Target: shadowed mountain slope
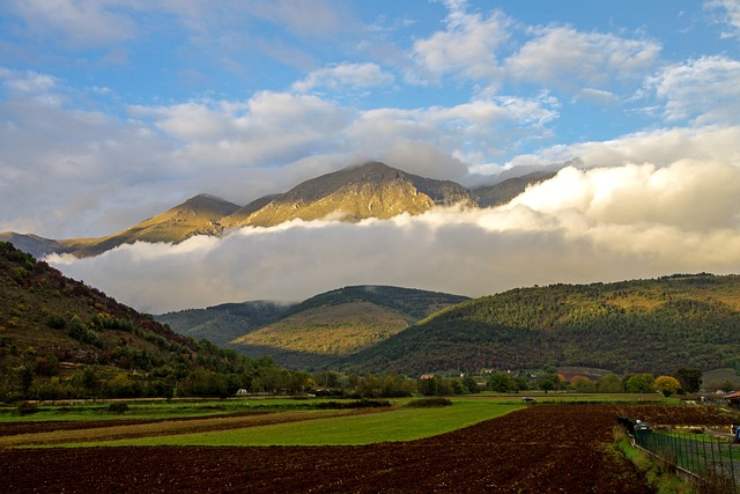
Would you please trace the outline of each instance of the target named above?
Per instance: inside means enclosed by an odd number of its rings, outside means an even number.
[[[389,370],[412,373],[454,369],[471,370],[494,367],[504,369],[572,365],[627,371],[673,372],[680,367],[711,369],[740,365],[740,275],[718,276],[701,274],[697,275],[677,275],[656,279],[585,285],[559,285],[519,289],[473,300],[443,310],[390,338],[346,359],[343,364],[362,370]]]

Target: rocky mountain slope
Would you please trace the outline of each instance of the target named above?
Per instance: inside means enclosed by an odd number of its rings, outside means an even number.
[[[295,219],[310,221],[325,218],[353,222],[368,218],[389,218],[402,213],[420,214],[434,207],[461,204],[466,207],[489,207],[505,203],[523,191],[528,184],[547,179],[550,175],[540,173],[509,179],[494,185],[468,190],[453,181],[435,180],[411,174],[378,162],[369,162],[362,165],[347,168],[303,182],[287,192],[261,197],[242,207],[211,195],[198,195],[171,209],[147,219],[122,232],[103,237],[52,240],[28,234],[0,233],[0,238],[37,257],[42,257],[51,253],[70,253],[80,257],[93,256],[122,245],[138,241],[178,243],[194,235],[222,235],[225,230],[249,226],[269,227]]]

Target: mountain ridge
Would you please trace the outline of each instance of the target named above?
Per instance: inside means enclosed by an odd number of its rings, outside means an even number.
[[[247,226],[271,227],[297,218],[306,221],[330,218],[353,222],[368,218],[386,219],[403,213],[417,215],[437,206],[463,205],[467,207],[492,207],[506,202],[523,191],[528,185],[547,179],[549,175],[541,173],[531,173],[525,176],[506,180],[494,185],[468,189],[450,180],[437,180],[415,175],[379,162],[373,161],[329,173],[301,182],[286,192],[263,196],[241,206],[209,194],[199,194],[170,209],[146,219],[125,230],[107,236],[56,240],[33,235],[10,232],[0,233],[0,240],[6,240],[37,257],[43,257],[49,254],[70,254],[80,257],[94,256],[119,246],[137,241],[179,243],[195,235],[223,235],[226,231]]]

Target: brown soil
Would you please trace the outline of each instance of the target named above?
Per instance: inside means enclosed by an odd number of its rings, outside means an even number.
[[[466,428],[431,438],[403,443],[390,443],[352,447],[270,447],[226,448],[180,447],[19,450],[0,450],[0,476],[7,492],[246,492],[250,493],[333,492],[490,492],[647,493],[651,491],[634,467],[606,450],[605,445],[611,442],[617,407],[601,405],[558,406],[535,406]]]
[[[738,422],[739,417],[737,413],[725,412],[717,408],[702,406],[681,406],[639,405],[621,406],[617,405],[618,413],[634,419],[646,420],[650,425],[729,425]]]

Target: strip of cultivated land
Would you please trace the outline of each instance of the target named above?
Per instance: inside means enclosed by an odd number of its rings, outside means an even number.
[[[62,443],[79,442],[83,444],[89,441],[112,440],[124,438],[145,438],[151,436],[175,434],[183,434],[207,431],[238,430],[270,424],[277,424],[333,418],[343,416],[352,416],[383,412],[386,409],[360,409],[356,410],[344,410],[300,411],[256,414],[241,416],[153,422],[140,424],[117,425],[79,429],[9,435],[0,437],[0,447],[11,447],[41,445],[52,445]]]
[[[521,404],[505,405],[469,400],[456,400],[452,406],[428,408],[411,408],[401,407],[378,413],[358,413],[313,420],[243,428],[233,427],[217,431],[138,437],[116,440],[61,444],[62,447],[91,447],[106,446],[111,447],[165,445],[212,446],[309,445],[356,445],[395,441],[407,441],[437,435],[500,416],[522,408]]]

